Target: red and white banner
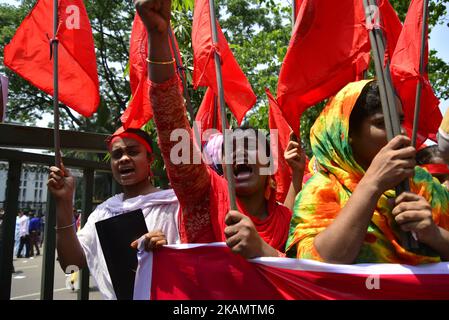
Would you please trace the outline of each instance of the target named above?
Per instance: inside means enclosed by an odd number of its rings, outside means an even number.
[[[338,265],[322,263],[315,261],[284,258],[260,258],[248,260],[232,253],[223,243],[193,245],[189,244],[167,246],[153,253],[139,252],[139,264],[136,277],[134,298],[141,300],[266,300],[345,299],[449,299],[449,263],[442,263],[414,266],[391,264],[374,264]]]

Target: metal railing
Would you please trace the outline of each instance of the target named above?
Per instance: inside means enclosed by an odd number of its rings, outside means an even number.
[[[34,148],[51,150],[53,146],[53,129],[20,126],[7,124],[0,124],[0,161],[8,162],[8,172],[5,203],[5,212],[2,226],[0,256],[0,300],[8,300],[11,296],[14,238],[19,201],[20,181],[22,164],[36,164],[50,166],[54,164],[54,156],[24,152],[6,148]],[[48,300],[53,299],[56,237],[55,231],[56,215],[55,204],[49,193],[47,202],[48,204],[45,217],[44,244],[40,298]],[[110,172],[110,167],[108,163],[71,158],[63,158],[64,164],[68,167],[80,168],[83,172],[84,182],[82,199],[83,203],[81,222],[81,227],[85,224],[89,214],[93,208],[94,180],[95,172],[102,171]],[[95,152],[107,152],[105,141],[108,135],[68,131],[61,131],[61,148],[80,151]],[[89,300],[89,273],[87,268],[80,271],[80,289],[78,293],[78,300]]]

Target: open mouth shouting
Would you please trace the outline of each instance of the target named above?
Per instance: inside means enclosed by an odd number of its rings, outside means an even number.
[[[118,169],[121,178],[124,179],[131,177],[135,172],[134,168],[129,166],[120,167],[119,170]]]
[[[247,180],[247,179],[251,178],[253,172],[253,168],[250,165],[246,164],[237,164],[233,166],[233,171],[235,179],[239,181]]]

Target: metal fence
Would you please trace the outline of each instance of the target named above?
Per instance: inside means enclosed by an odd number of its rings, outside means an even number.
[[[13,252],[16,218],[20,205],[19,198],[21,170],[23,164],[35,164],[49,166],[54,164],[54,157],[49,155],[29,153],[8,148],[34,148],[51,150],[53,146],[53,129],[29,127],[6,124],[0,124],[0,161],[8,161],[8,171],[5,202],[4,208],[5,212],[3,222],[0,243],[0,300],[10,300],[11,293]],[[56,216],[55,203],[49,194],[45,211],[44,244],[40,299],[53,300],[56,237],[55,230]],[[82,202],[82,209],[81,224],[83,226],[93,208],[94,183],[95,173],[101,171],[111,171],[108,163],[71,158],[63,158],[64,164],[68,167],[73,167],[79,169],[83,172]],[[107,152],[105,142],[107,135],[68,131],[61,131],[61,149],[66,149],[90,152]],[[78,293],[78,300],[89,300],[89,276],[88,269],[80,270],[80,289]],[[113,188],[117,186],[111,181]]]

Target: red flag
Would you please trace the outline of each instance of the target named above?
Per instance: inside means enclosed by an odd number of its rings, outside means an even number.
[[[132,97],[126,109],[121,118],[122,123],[125,128],[140,128],[151,119],[153,115],[149,97],[148,74],[148,66],[146,60],[148,56],[148,35],[145,26],[137,13],[134,19],[130,41],[130,54],[129,58],[130,72],[130,82]],[[175,44],[175,48],[172,47],[170,41],[170,48],[173,56],[176,54],[180,63],[182,61],[176,39],[173,35]]]
[[[148,69],[146,60],[148,56],[148,37],[146,29],[138,14],[136,14],[134,19],[130,41],[129,67],[130,81],[132,96],[127,108],[121,118],[122,123],[124,128],[141,128],[144,124],[150,120],[153,116],[149,98],[149,88],[147,80],[148,79],[147,75]]]
[[[299,137],[299,130],[300,116],[305,109],[336,93],[349,82],[354,81],[368,66],[370,51],[370,47],[367,30],[365,24],[365,13],[362,0],[343,0],[330,6],[328,0],[303,0],[297,18],[294,30],[285,59],[281,68],[277,94],[280,107],[291,128]]]
[[[221,119],[218,102],[216,99],[218,100],[211,88],[208,88],[204,96],[201,104],[196,116],[195,121],[200,122],[201,128],[200,137],[203,137],[203,132],[209,129],[216,129],[222,133]],[[214,121],[216,122],[214,127]]]
[[[192,32],[192,44],[194,52],[194,63],[193,82],[195,89],[199,86],[206,86],[212,88],[215,95],[219,96],[216,78],[214,59],[214,52],[218,52],[220,56],[221,60],[223,83],[225,99],[226,103],[240,124],[246,113],[256,102],[256,97],[248,81],[240,68],[231,51],[218,22],[216,22],[218,34],[218,44],[214,44],[212,38],[209,3],[209,0],[196,0],[195,5]]]
[[[304,259],[282,258],[258,258],[247,260],[235,254],[223,243],[206,244],[186,244],[165,246],[153,252],[138,252],[138,265],[134,290],[134,299],[143,300],[312,300],[377,300],[381,299],[404,300],[422,299],[427,300],[449,300],[449,263],[445,262],[416,266],[375,263],[354,265],[332,264]]]
[[[269,101],[269,126],[270,130],[277,129],[278,137],[277,145],[273,145],[274,140],[269,140],[272,143],[271,148],[273,154],[273,158],[277,163],[277,169],[274,176],[276,183],[276,201],[283,203],[288,193],[292,178],[292,174],[291,169],[284,157],[284,152],[289,144],[291,129],[280,110],[276,100],[268,89],[265,90]]]
[[[295,14],[295,22],[296,20],[296,16],[297,18],[300,8],[300,7],[304,1],[305,0],[294,0],[295,2],[295,8],[294,6],[295,11],[294,16]]]
[[[391,73],[393,82],[397,92],[401,98],[405,116],[406,127],[411,127],[413,122],[415,104],[416,88],[418,81],[422,80],[421,111],[419,117],[418,137],[421,143],[428,137],[434,137],[442,120],[442,114],[438,107],[439,101],[434,94],[428,76],[427,71],[421,75],[420,69],[421,34],[423,26],[423,0],[412,0],[407,15],[406,19],[391,62]],[[426,37],[425,46],[425,70],[427,70],[428,60],[428,42]]]
[[[386,61],[390,61],[393,54],[402,29],[402,24],[396,12],[388,0],[384,0],[380,3],[379,7],[382,30],[386,40],[386,51],[385,55]]]
[[[57,36],[59,43],[59,97],[60,101],[84,116],[89,117],[95,112],[100,101],[99,92],[99,86],[93,37],[91,28],[87,13],[82,0],[59,0],[59,25]],[[53,1],[39,0],[17,30],[15,35],[4,51],[4,62],[9,68],[46,93],[53,95],[53,62],[50,58],[50,39],[53,35]]]

